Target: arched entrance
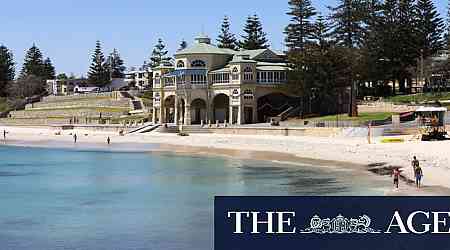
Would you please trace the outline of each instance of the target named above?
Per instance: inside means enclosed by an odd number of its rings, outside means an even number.
[[[204,99],[197,99],[193,100],[191,104],[191,123],[194,124],[201,124],[201,121],[206,121],[206,117],[207,107],[206,101],[202,100]]]
[[[224,122],[225,121],[229,121],[229,98],[227,95],[223,94],[219,94],[213,98],[213,107],[214,107],[213,111],[214,121]]]
[[[172,95],[170,96],[169,96],[165,99],[164,104],[165,123],[174,123],[175,121],[175,97],[176,96]]]
[[[257,108],[258,118],[258,122],[263,123],[269,121],[270,117],[274,117],[279,115],[283,112],[287,110],[291,106],[289,102],[290,98],[283,94],[279,93],[272,93],[261,97],[258,100]]]

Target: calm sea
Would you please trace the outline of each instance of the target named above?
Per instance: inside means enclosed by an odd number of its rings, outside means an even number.
[[[80,249],[84,250],[173,249],[200,250],[213,249],[213,196],[218,195],[370,195],[382,194],[381,187],[387,183],[382,181],[362,178],[351,171],[335,171],[307,166],[295,167],[267,162],[213,158],[190,157],[156,153],[121,153],[13,147],[0,146],[0,250],[29,250]]]

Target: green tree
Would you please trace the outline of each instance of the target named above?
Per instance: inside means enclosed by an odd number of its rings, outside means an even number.
[[[359,65],[359,70],[363,85],[358,87],[358,92],[360,96],[369,95],[380,96],[386,96],[390,94],[387,85],[387,80],[389,77],[389,68],[385,67],[384,63],[385,59],[382,48],[383,35],[383,31],[380,24],[384,21],[383,19],[382,4],[380,0],[367,0],[364,4],[366,14],[364,20],[365,25],[366,27],[363,42],[360,50],[361,58],[361,62]],[[365,87],[366,83],[370,87]]]
[[[168,52],[165,47],[166,47],[162,39],[160,38],[154,48],[152,52],[152,54],[150,58],[150,62],[149,66],[152,68],[159,66],[161,62],[170,61],[171,59],[171,57],[167,56]]]
[[[34,44],[33,45],[26,53],[23,66],[20,74],[20,78],[21,78],[32,75],[44,78],[45,74],[44,63],[43,56],[39,48]]]
[[[417,11],[413,0],[400,0],[398,6],[398,13],[397,36],[398,40],[396,42],[400,45],[397,49],[398,57],[398,69],[396,73],[396,78],[398,82],[400,92],[405,93],[407,85],[412,86],[412,75],[411,71],[416,68],[418,58],[420,54],[419,43],[418,27],[416,15]]]
[[[120,55],[117,49],[114,49],[112,53],[108,56],[106,63],[108,70],[111,76],[111,78],[124,78],[125,74],[126,67],[124,65],[124,61],[122,60]]]
[[[4,45],[0,45],[0,97],[3,97],[7,95],[6,87],[8,83],[14,80],[15,74],[15,65],[12,52],[5,46]]]
[[[225,16],[222,23],[221,28],[221,30],[217,40],[218,44],[217,46],[220,48],[223,48],[235,50],[237,49],[237,40],[235,36],[230,30],[230,25],[231,27],[230,21],[228,16]]]
[[[92,61],[88,74],[88,82],[97,86],[102,87],[110,83],[110,74],[108,70],[107,66],[105,62],[105,58],[103,53],[100,41],[96,41],[96,47],[92,56]]]
[[[186,49],[188,47],[188,43],[183,39],[180,44],[178,50],[179,51]]]
[[[312,5],[310,0],[290,0],[289,2],[290,10],[287,14],[291,17],[291,21],[289,25],[285,28],[286,40],[285,38],[286,44],[289,50],[299,50],[303,51],[307,43],[311,41],[314,31],[314,27],[313,18],[317,13]]]
[[[350,49],[360,47],[363,41],[365,32],[364,20],[365,14],[364,3],[360,0],[339,0],[339,5],[336,7],[330,7],[331,14],[330,18],[332,25],[332,34],[338,44]]]
[[[442,38],[442,35],[444,31],[444,20],[440,17],[438,12],[434,4],[431,0],[417,0],[417,23],[419,48],[422,56],[426,59],[435,54],[440,50],[444,48],[444,42]]]
[[[248,17],[246,23],[244,27],[244,32],[245,34],[241,37],[243,38],[239,43],[239,47],[242,49],[248,50],[265,49],[270,47],[268,44],[268,39],[266,38],[266,34],[263,30],[263,25],[256,14]]]
[[[330,7],[331,14],[330,19],[332,23],[333,30],[332,33],[338,45],[342,46],[348,50],[349,55],[353,55],[357,56],[357,50],[362,46],[365,32],[364,18],[366,14],[364,2],[361,0],[339,0],[339,6],[332,8]],[[355,68],[348,69],[349,74],[347,75],[348,79],[348,84],[351,89],[349,116],[357,116],[358,114],[356,102],[356,77],[358,73]],[[357,60],[357,58],[353,58],[351,61]],[[355,64],[348,64],[351,66]]]
[[[61,73],[57,75],[56,78],[56,79],[61,80],[68,80],[69,78],[65,73]]]
[[[43,75],[44,79],[55,79],[56,75],[55,69],[52,63],[50,58],[47,57],[44,61],[43,64]]]

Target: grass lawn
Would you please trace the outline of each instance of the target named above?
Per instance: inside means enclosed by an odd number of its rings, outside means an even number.
[[[7,103],[6,98],[4,98],[0,97],[0,112],[4,112],[5,111],[9,108]]]
[[[423,93],[412,95],[401,95],[388,98],[385,100],[390,101],[396,103],[409,103],[414,102],[418,103],[423,102],[429,102],[441,100],[450,100],[450,92],[444,92],[440,93]]]
[[[341,121],[354,121],[365,122],[379,120],[384,120],[392,116],[392,113],[388,112],[383,112],[381,113],[359,113],[359,117],[349,117],[348,114],[341,114],[338,119]],[[324,121],[336,121],[336,115],[330,115],[328,116],[317,117],[309,120]]]

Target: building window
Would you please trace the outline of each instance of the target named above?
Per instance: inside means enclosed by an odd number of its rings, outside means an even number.
[[[253,81],[253,71],[251,67],[246,67],[244,70],[244,81]]]
[[[191,84],[205,84],[207,83],[207,79],[206,75],[202,75],[195,74],[191,75]]]
[[[239,99],[239,93],[238,89],[234,89],[232,93],[232,99],[236,100]]]
[[[196,60],[191,63],[191,67],[206,67],[206,63],[204,61],[200,60]]]
[[[246,89],[244,92],[244,99],[247,100],[253,100],[254,98],[253,91],[249,89]]]
[[[230,74],[228,73],[217,73],[215,74],[211,74],[211,79],[213,84],[217,84],[228,83],[230,82]]]
[[[174,86],[175,81],[174,78],[175,77],[164,77],[163,79],[165,87],[166,86]]]
[[[239,71],[237,67],[234,67],[232,71],[232,80],[235,81],[239,80]]]
[[[177,67],[178,68],[184,68],[185,67],[185,63],[181,60],[179,62],[178,60]]]
[[[177,84],[185,84],[186,80],[186,76],[184,75],[180,75],[182,76],[178,76],[176,77],[177,81]]]

